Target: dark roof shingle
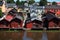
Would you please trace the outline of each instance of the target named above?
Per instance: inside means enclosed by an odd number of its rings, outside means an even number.
[[[6,7],[11,8],[17,7],[18,6],[14,3],[8,3],[7,2]]]
[[[45,6],[45,9],[60,9],[60,6],[58,5],[48,5],[50,6]]]

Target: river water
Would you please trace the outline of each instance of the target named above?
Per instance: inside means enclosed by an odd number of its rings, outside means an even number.
[[[60,32],[29,32],[25,31],[13,32],[8,32],[0,31],[0,40],[60,40]]]

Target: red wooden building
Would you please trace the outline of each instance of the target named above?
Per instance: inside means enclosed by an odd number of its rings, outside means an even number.
[[[17,28],[15,29],[20,28],[22,28],[23,22],[23,21],[20,15],[19,14],[15,16],[14,16],[10,14],[9,14],[1,21],[0,22],[0,28]],[[19,15],[19,16],[18,17],[18,15]]]
[[[19,19],[16,18],[12,20],[12,22],[11,20],[9,25],[10,27],[11,28],[17,28],[15,29],[20,28],[22,28],[22,21]]]
[[[45,12],[50,11],[54,13],[56,14],[54,15],[58,18],[60,18],[60,5],[48,5],[50,6],[45,6]],[[59,24],[60,25],[59,23],[58,25],[56,24],[52,21],[50,21],[49,24],[49,28],[60,28]],[[60,24],[60,21],[59,22]]]
[[[32,29],[37,29],[44,28],[42,26],[42,22],[41,22],[38,20],[34,20],[32,21],[33,20],[29,21],[26,23],[26,24],[27,29],[31,28],[30,29],[34,28]]]
[[[53,12],[59,15],[60,15],[60,5],[47,5],[49,6],[45,6],[45,12],[49,11]],[[59,13],[57,13],[57,12],[58,12]]]

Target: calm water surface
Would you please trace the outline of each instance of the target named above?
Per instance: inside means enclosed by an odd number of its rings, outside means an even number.
[[[4,32],[0,31],[0,40],[60,40],[60,32],[29,32],[25,31],[15,32]]]

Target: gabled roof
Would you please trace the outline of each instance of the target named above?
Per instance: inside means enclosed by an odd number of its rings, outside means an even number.
[[[32,21],[34,23],[41,24],[41,21],[40,21],[36,19]]]
[[[10,22],[16,22],[21,23],[21,20],[17,18],[12,19]]]
[[[19,8],[25,9],[24,8],[24,6],[22,5],[20,6],[16,6]]]
[[[18,13],[17,11],[17,13],[9,14],[5,17],[5,20],[9,21],[9,22],[14,19],[17,18],[15,19],[23,20],[23,13],[21,12]]]
[[[46,8],[44,9],[60,9],[60,6],[58,5],[49,5],[44,7]]]
[[[21,20],[23,20],[23,14],[24,13],[20,12],[18,13],[17,13],[15,17]]]
[[[10,22],[12,20],[16,18],[20,20],[23,20],[23,13],[21,12],[18,13],[17,11],[17,13],[9,14],[8,13],[4,19]]]
[[[0,21],[0,23],[7,26],[9,23],[7,20],[4,19]]]
[[[56,16],[52,13],[47,13],[43,18],[43,19],[47,19],[48,21],[54,18],[56,18]]]
[[[57,2],[57,5],[60,5],[60,2]]]
[[[17,9],[14,8],[8,12],[9,14],[13,15],[17,13]]]
[[[7,15],[5,18],[5,20],[10,21],[14,18],[12,15]]]
[[[56,14],[60,15],[60,11],[59,10]]]
[[[11,8],[16,8],[18,6],[14,3],[8,3],[7,2],[6,7]]]

